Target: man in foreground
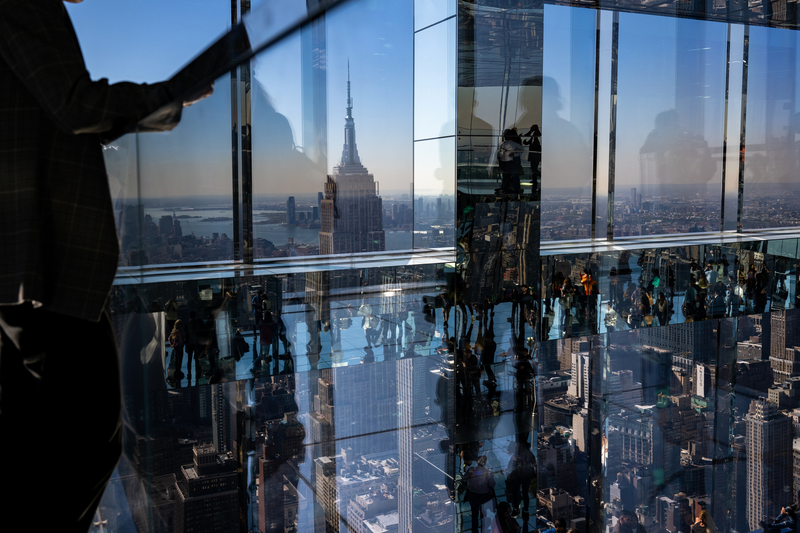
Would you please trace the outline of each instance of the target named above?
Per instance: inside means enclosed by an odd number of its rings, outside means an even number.
[[[108,312],[108,298],[118,262],[118,244],[101,143],[118,135],[128,126],[175,101],[167,84],[145,85],[90,80],[69,16],[60,0],[0,0],[0,251],[0,450],[4,459],[1,476],[9,485],[2,506],[7,521],[17,516],[39,531],[86,531],[121,452],[120,378],[117,350]],[[172,129],[179,121],[181,104],[173,104],[151,128],[158,130]]]

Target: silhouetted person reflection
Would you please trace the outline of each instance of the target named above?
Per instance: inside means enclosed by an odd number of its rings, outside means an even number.
[[[309,339],[306,345],[306,353],[312,370],[316,369],[319,362],[321,353],[320,324],[315,307],[309,302],[303,303],[304,309],[305,322],[307,329]]]
[[[477,173],[477,177],[487,177],[489,167],[496,144],[496,137],[493,133],[493,126],[477,116],[476,111],[480,105],[473,95],[472,112],[468,123],[462,120],[458,120],[458,169],[467,168],[469,177]]]
[[[521,164],[521,156],[525,149],[521,143],[521,139],[516,129],[506,129],[503,134],[503,141],[498,149],[498,162],[502,177],[500,192],[511,195],[515,195],[521,193],[520,179],[520,175],[522,171]]]
[[[532,78],[524,79],[519,92],[519,104],[523,111],[514,126],[521,131],[527,131],[537,124],[541,124],[541,131],[547,132],[547,138],[542,140],[541,149],[542,156],[541,185],[542,189],[555,188],[582,189],[580,194],[584,196],[589,193],[592,180],[591,155],[585,140],[576,126],[560,116],[563,106],[559,84],[552,77]],[[541,86],[541,92],[537,91],[537,86]]]
[[[485,383],[491,394],[497,387],[496,377],[493,370],[495,354],[497,349],[497,344],[495,340],[494,325],[494,311],[490,309],[486,312],[490,314],[486,328],[484,333],[484,320],[479,321],[479,328],[476,343],[476,350],[480,357],[480,362],[482,370],[486,373],[487,378]]]
[[[536,475],[535,458],[530,448],[531,444],[525,441],[515,441],[509,445],[511,456],[506,471],[506,496],[511,506],[514,517],[521,512],[526,519],[529,513],[530,486],[533,479]]]
[[[529,146],[527,158],[530,164],[532,182],[533,200],[536,201],[540,200],[541,188],[541,172],[540,168],[542,153],[542,149],[541,138],[542,134],[537,124],[534,124],[524,136],[529,138],[523,143]]]
[[[194,359],[195,365],[195,378],[198,385],[201,374],[201,368],[199,360],[200,350],[201,352],[200,338],[204,326],[202,320],[198,319],[196,311],[191,311],[189,314],[190,319],[187,324],[186,329],[186,345],[187,367],[187,381],[191,383],[192,375],[192,359]]]
[[[252,119],[253,169],[267,168],[273,176],[293,176],[289,183],[291,188],[282,190],[287,193],[305,190],[317,190],[318,185],[326,180],[326,171],[312,161],[295,145],[292,127],[288,119],[276,110],[263,85],[254,77],[252,85]],[[264,180],[265,186],[268,182],[271,188],[263,192],[276,192],[274,188],[278,186],[275,182]],[[255,189],[263,180],[254,180],[254,193],[259,194]]]
[[[626,509],[626,510],[621,511],[619,519],[617,523],[612,530],[612,533],[646,533],[645,528],[639,523],[637,515],[632,511]]]
[[[712,157],[708,144],[700,135],[683,130],[678,112],[672,108],[658,114],[655,118],[654,128],[647,136],[640,150],[641,168],[641,183],[644,193],[657,194],[662,191],[665,184],[689,184],[701,186],[709,182],[715,175],[717,166]]]
[[[471,531],[474,533],[482,532],[481,521],[486,521],[488,512],[493,511],[493,507],[494,488],[496,484],[492,472],[486,467],[487,459],[487,455],[483,455],[477,458],[477,464],[467,470],[462,479],[468,483],[464,501],[470,504],[472,526]]]
[[[526,346],[515,350],[513,362],[515,384],[514,391],[514,420],[515,432],[520,442],[526,442],[526,437],[532,430],[532,411],[535,402],[534,383],[535,372],[531,360],[530,351]]]

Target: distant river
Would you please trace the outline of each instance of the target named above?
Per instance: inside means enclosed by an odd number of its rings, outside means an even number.
[[[187,235],[193,233],[196,237],[211,238],[213,233],[226,233],[229,238],[233,238],[233,220],[201,222],[205,219],[225,217],[232,218],[231,210],[213,209],[196,209],[189,211],[175,211],[175,215],[179,217],[186,215],[197,218],[176,218],[181,223],[182,234]],[[263,238],[269,240],[277,246],[288,244],[288,238],[294,238],[295,243],[319,244],[319,229],[310,229],[294,226],[283,226],[279,224],[254,224],[255,238]],[[411,248],[411,231],[386,231],[386,250],[398,250]],[[151,215],[154,223],[158,224],[161,216],[172,215],[173,211],[166,211],[161,208],[145,208],[145,215]],[[273,211],[258,210],[255,214],[255,223],[263,219],[257,213]]]

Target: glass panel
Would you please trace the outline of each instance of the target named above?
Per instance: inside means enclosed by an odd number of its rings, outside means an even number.
[[[798,93],[800,86],[797,82],[797,57],[798,37],[795,32],[762,28],[750,28],[747,97],[745,171],[743,225],[745,229],[792,226],[798,225],[795,218],[791,213],[795,208],[795,198],[785,193],[797,184],[798,163],[796,146],[798,129]]]
[[[598,53],[597,80],[597,121],[596,158],[595,165],[596,169],[595,226],[595,238],[603,239],[608,237],[609,215],[609,201],[613,201],[613,188],[609,191],[609,159],[611,124],[610,116],[611,110],[612,39],[613,25],[613,14],[608,11],[600,11],[599,16],[600,47]]]
[[[272,40],[278,37],[283,32],[305,19],[309,12],[308,2],[301,0],[290,0],[279,4],[268,2],[258,2],[258,6],[245,16],[243,20],[252,50],[258,50]]]
[[[714,231],[720,228],[721,153],[722,149],[727,40],[725,24],[622,13],[620,17],[616,161],[615,219],[614,223],[615,237]]]
[[[417,31],[456,14],[456,0],[414,0],[414,29]]]
[[[137,164],[138,160],[137,156],[136,135],[130,134],[115,140],[104,147],[103,153],[109,181],[109,186],[113,203],[118,236],[120,243],[120,256],[119,267],[129,266],[133,267],[147,264],[147,255],[143,256],[145,232],[144,227],[145,220],[142,206],[139,202],[139,174]]]
[[[409,140],[412,134],[412,51],[411,6],[409,2],[392,3],[364,10],[357,1],[328,13],[322,23],[294,35],[256,56],[252,97],[255,258],[371,252],[411,248],[412,212],[412,149]]]
[[[146,9],[132,3],[100,2],[81,5],[65,2],[65,6],[78,36],[87,68],[93,79],[107,78],[111,83],[130,81],[141,83],[154,83],[164,81],[185,65],[217,37],[231,28],[231,6],[228,0],[201,0],[193,4],[192,10],[178,3],[162,2],[148,2]]]
[[[457,143],[458,187],[460,191],[466,194],[490,194],[496,189],[500,187],[500,177],[493,163],[498,143],[494,131],[498,129],[497,124],[493,125],[490,121],[497,121],[497,116],[483,107],[479,110],[480,103],[477,98],[482,91],[478,88],[466,87],[458,87],[458,134]],[[488,95],[486,102],[490,105],[497,100]]]
[[[455,212],[455,136],[425,141],[414,142],[414,190],[415,194],[414,215],[414,248],[433,248],[450,247],[454,246]]]
[[[183,110],[181,122],[173,131],[155,134],[146,133],[138,134],[139,190],[126,190],[125,200],[117,200],[128,205],[138,201],[144,218],[143,231],[143,249],[137,251],[133,248],[123,249],[123,264],[127,266],[178,263],[198,263],[233,259],[233,220],[230,119],[230,75],[216,81],[213,96]]]
[[[420,140],[455,135],[455,93],[456,57],[455,53],[456,21],[452,19],[415,34],[414,79],[414,140]]]
[[[542,224],[542,240],[587,239],[592,237],[593,187],[592,171],[594,128],[594,89],[596,32],[596,12],[589,10],[547,5],[544,11],[546,30],[544,36],[544,54],[541,109],[541,122]],[[528,113],[518,117],[516,124],[520,132],[528,131],[538,121]],[[532,109],[535,101],[526,86],[521,90],[519,104],[522,109]]]
[[[548,6],[548,35],[549,73],[542,81],[542,7],[528,2],[485,1],[460,4],[458,128],[445,137],[412,141],[412,3],[350,2],[257,56],[250,87],[245,64],[236,71],[234,101],[225,76],[211,99],[187,110],[182,124],[168,135],[132,134],[107,147],[105,155],[126,259],[109,303],[123,367],[124,452],[94,519],[98,526],[121,530],[393,531],[539,530],[626,533],[637,522],[652,532],[687,533],[697,519],[726,531],[753,531],[793,502],[792,457],[800,387],[797,324],[798,240],[763,237],[724,244],[676,237],[667,245],[575,243],[586,248],[542,246],[536,159],[519,158],[518,188],[497,170],[501,135],[509,125],[540,124],[545,151],[560,125],[579,132],[564,142],[610,136],[609,13],[600,14],[599,116],[593,125],[596,11]],[[719,90],[717,32],[692,26],[698,21],[645,21],[624,13],[619,83],[626,77],[627,157],[636,152],[636,194],[597,185],[595,204],[578,193],[563,227],[585,231],[584,213],[616,192],[620,216],[639,216],[641,230],[664,222],[645,210],[649,191],[641,150],[654,118],[667,104],[692,123],[680,122],[667,143],[708,142],[719,180],[723,152],[710,139],[726,126],[711,90]],[[177,204],[171,187],[197,195],[238,182],[236,195],[246,204],[246,184],[225,178],[233,161],[244,171],[250,148],[254,154],[256,222],[316,232],[318,253],[356,254],[337,263],[306,258],[247,267],[203,264],[143,271],[143,261],[188,249],[182,217],[143,227],[153,194]],[[712,196],[720,198],[720,182],[703,197],[681,196],[693,210],[676,211],[698,228],[713,226]],[[418,254],[361,254],[364,250],[410,248],[412,220],[415,247],[459,247],[452,263]],[[227,142],[232,106],[240,141],[231,157]],[[314,251],[284,234],[286,255]],[[402,245],[389,246],[390,221],[406,232]],[[663,151],[665,169],[678,167],[675,147]],[[728,142],[737,130],[735,106],[729,106]],[[552,164],[573,165],[581,159],[567,151]],[[731,31],[732,48],[746,43],[744,31]],[[336,233],[354,218],[358,236]],[[674,4],[671,13],[690,14],[697,7]],[[679,187],[674,171],[659,188]],[[382,219],[383,229],[370,231],[371,215]],[[522,154],[536,152],[532,131]],[[318,218],[333,231],[306,227]],[[258,257],[267,258],[265,242],[255,243]],[[653,67],[643,59],[645,52],[662,61]],[[249,129],[247,107],[252,100],[255,119]],[[349,108],[342,128],[339,104]],[[225,159],[223,172],[208,162]],[[359,156],[365,171],[352,172]]]
[[[744,27],[739,25],[729,25],[729,55],[728,78],[727,123],[725,169],[725,188],[723,192],[724,210],[723,230],[729,231],[736,230],[739,224],[740,178],[740,167],[741,155],[740,150],[742,139],[742,116],[743,106],[742,81],[744,73],[744,42],[745,36]]]

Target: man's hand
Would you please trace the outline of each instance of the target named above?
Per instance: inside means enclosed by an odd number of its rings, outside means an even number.
[[[192,94],[185,99],[183,103],[183,107],[188,107],[212,95],[213,93],[214,83],[212,82],[209,86],[198,91]]]

